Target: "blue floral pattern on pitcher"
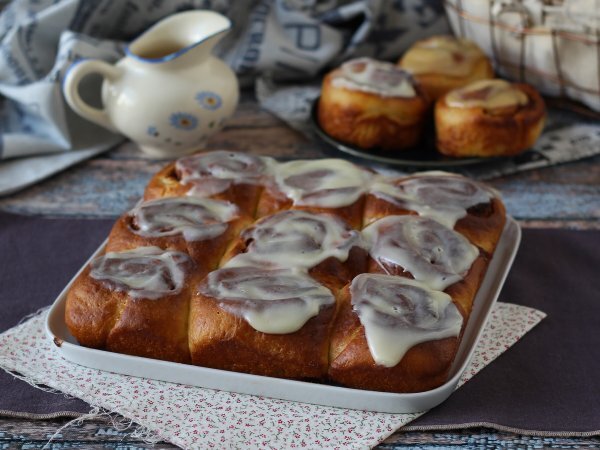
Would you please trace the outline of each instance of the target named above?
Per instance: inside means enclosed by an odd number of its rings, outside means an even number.
[[[199,122],[197,117],[188,113],[179,112],[171,114],[170,119],[170,124],[175,128],[188,131],[196,128]]]
[[[201,91],[195,97],[198,102],[203,108],[211,110],[216,110],[220,108],[222,104],[222,100],[220,96],[214,92],[208,91]]]

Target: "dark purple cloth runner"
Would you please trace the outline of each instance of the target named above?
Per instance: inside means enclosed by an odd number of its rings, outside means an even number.
[[[560,432],[583,432],[600,430],[600,279],[600,231],[538,230],[524,230],[522,245],[499,300],[530,306],[546,312],[548,316],[519,342],[452,395],[447,401],[411,424],[420,426],[453,425],[485,422],[525,430]],[[0,214],[0,303],[3,312],[0,316],[0,332],[16,325],[23,316],[51,303],[73,275],[105,238],[113,222],[109,220],[48,219]],[[89,406],[79,400],[40,391],[4,373],[0,373],[0,410],[47,414],[59,411],[88,412]]]
[[[0,333],[17,324],[23,317],[51,304],[77,271],[104,240],[109,232],[115,220],[51,219],[11,215],[0,212],[0,308]],[[47,393],[33,387],[0,370],[0,410],[45,414],[61,411],[89,412],[90,406],[78,399],[67,399],[64,395]]]

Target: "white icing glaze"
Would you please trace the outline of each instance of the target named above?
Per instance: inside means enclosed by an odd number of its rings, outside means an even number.
[[[195,179],[191,180],[186,184],[191,184],[191,188],[186,193],[187,196],[194,197],[209,197],[224,192],[234,184],[234,180],[228,179],[206,178],[208,179]]]
[[[407,210],[415,211],[421,216],[431,218],[450,228],[454,227],[457,221],[467,215],[467,209],[479,204],[487,204],[496,194],[493,190],[481,184],[462,176],[438,171],[420,173],[399,181],[387,178],[378,178],[371,187],[372,194]]]
[[[381,219],[371,224],[362,231],[364,237],[370,248],[370,255],[385,270],[387,265],[400,266],[417,280],[422,282],[431,289],[442,290],[462,279],[479,254],[479,250],[460,234],[431,219],[407,215],[405,216],[389,216]]]
[[[411,78],[409,74],[395,65],[390,63],[367,58],[358,58],[342,64],[339,75],[332,79],[332,86],[367,92],[389,97],[401,97],[408,98],[416,96],[416,91]]]
[[[428,39],[418,42],[406,53],[402,59],[402,67],[408,71],[416,75],[427,74],[442,74],[457,77],[465,77],[469,75],[473,69],[474,63],[485,55],[473,42],[466,39],[458,38],[451,36],[435,36]]]
[[[334,216],[326,214],[316,214],[298,210],[288,210],[264,218],[242,234],[243,239],[250,242],[245,253],[237,255],[226,263],[224,267],[254,266],[276,268],[290,267],[308,269],[320,263],[330,257],[334,257],[341,261],[345,261],[348,257],[350,249],[355,246],[363,246],[360,233],[352,229],[342,220]]]
[[[257,331],[273,334],[287,334],[295,332],[302,328],[309,319],[319,314],[321,308],[335,303],[334,297],[328,289],[301,271],[287,270],[269,270],[251,267],[239,267],[237,268],[226,268],[211,272],[199,287],[199,292],[203,295],[216,299],[220,307],[233,314],[243,318]]]
[[[339,159],[319,159],[317,160],[298,160],[280,164],[275,172],[275,180],[279,189],[297,205],[331,208],[347,206],[358,200],[365,192],[372,177],[371,173],[347,161]]]
[[[352,305],[364,328],[370,352],[376,364],[388,367],[394,367],[400,362],[408,350],[420,343],[459,336],[463,320],[462,316],[447,294],[427,288],[423,283],[401,277],[376,274],[362,274],[355,277],[350,287]]]
[[[178,159],[175,164],[175,169],[182,184],[193,184],[192,190],[188,191],[188,195],[197,196],[208,196],[220,193],[226,190],[234,183],[257,184],[263,182],[263,178],[269,175],[276,162],[272,158],[255,156],[242,153],[220,150],[183,157]]]
[[[445,102],[450,106],[460,108],[469,108],[480,107],[489,110],[498,108],[513,107],[527,104],[529,100],[527,95],[507,81],[499,79],[493,79],[489,80],[483,80],[472,83],[465,87],[448,92]]]
[[[141,203],[129,212],[134,227],[130,227],[131,231],[145,237],[161,237],[182,234],[187,241],[194,241],[212,239],[222,234],[227,228],[227,222],[238,216],[238,209],[234,204],[227,202],[202,198],[186,197],[172,197],[153,200]]]
[[[91,269],[90,276],[97,280],[103,281],[106,286],[113,290],[126,292],[129,296],[135,299],[145,298],[154,300],[167,296],[178,294],[183,287],[185,276],[185,266],[192,263],[189,256],[181,252],[165,251],[157,247],[142,247],[122,252],[110,252],[96,258],[90,264]]]

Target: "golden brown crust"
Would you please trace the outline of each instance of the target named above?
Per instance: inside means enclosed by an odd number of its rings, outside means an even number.
[[[89,265],[74,281],[67,295],[65,318],[66,323],[71,333],[78,341],[82,345],[93,348],[104,348],[110,331],[117,319],[124,300],[124,294],[116,292],[112,295],[107,295],[100,282],[89,277],[90,269]]]
[[[390,368],[378,365],[374,361],[371,355],[362,325],[352,306],[349,286],[345,286],[338,297],[340,311],[336,320],[331,339],[329,376],[331,380],[344,386],[361,389],[392,392],[418,392],[432,389],[444,383],[447,379],[451,364],[458,348],[459,338],[450,338],[422,343],[411,348],[396,366]]]
[[[529,102],[525,105],[512,108],[495,109],[488,111],[480,107],[459,108],[448,105],[445,95],[437,101],[435,107],[436,144],[439,151],[445,155],[455,157],[491,157],[516,155],[533,146],[542,131],[546,117],[544,102],[538,92],[532,86],[517,83],[512,85],[528,96]]]
[[[188,343],[188,327],[190,290],[189,285],[198,280],[199,274],[191,266],[186,269],[186,287],[180,293],[157,299],[131,298],[125,292],[112,289],[102,282],[90,276],[90,267],[86,268],[74,282],[67,296],[65,320],[70,332],[82,345],[131,355],[178,362],[190,362]]]
[[[485,205],[478,205],[467,210],[467,215],[463,218],[457,221],[454,229],[466,237],[475,245],[481,248],[489,255],[493,253],[500,238],[506,222],[506,211],[503,202],[498,198],[492,198],[489,204]]]
[[[464,324],[465,326],[471,313],[476,295],[480,287],[489,263],[489,256],[481,254],[473,263],[468,272],[462,280],[448,287],[444,292],[451,296],[453,301],[465,319]]]
[[[292,200],[288,198],[284,193],[280,191],[274,183],[271,183],[264,187],[258,200],[256,212],[256,218],[258,219],[277,213],[277,212],[290,209],[293,205]]]
[[[328,258],[321,263],[309,270],[309,274],[314,278],[327,287],[335,294],[340,290],[356,276],[366,271],[366,267],[368,254],[364,249],[357,247],[353,247],[348,254],[348,259],[343,262],[334,257]]]
[[[317,316],[310,319],[299,331],[288,334],[269,334],[260,332],[251,327],[245,320],[226,311],[219,307],[215,299],[196,293],[192,299],[190,314],[190,349],[193,364],[219,369],[284,378],[322,380],[327,375],[329,336],[335,310],[334,306],[324,307]]]
[[[318,122],[325,132],[334,138],[346,143],[365,149],[401,150],[412,147],[420,140],[428,106],[428,101],[417,85],[417,95],[413,97],[386,97],[373,93],[354,90],[336,86],[331,82],[338,74],[340,69],[336,69],[325,76],[318,108]]]
[[[156,300],[127,298],[122,306],[121,314],[108,335],[106,345],[106,349],[113,352],[183,363],[190,363],[188,340],[189,290],[185,289],[181,294],[166,297]]]
[[[175,169],[175,162],[174,162],[167,165],[153,176],[146,187],[143,198],[145,201],[155,199],[167,197],[176,197],[184,195],[191,189],[192,185],[183,185],[180,181]]]

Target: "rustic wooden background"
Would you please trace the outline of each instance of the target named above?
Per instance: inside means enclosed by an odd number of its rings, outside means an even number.
[[[145,158],[132,143],[125,143],[117,148],[68,170],[23,191],[0,199],[0,209],[16,213],[95,218],[100,217],[116,217],[134,205],[140,197],[148,180],[166,162]],[[508,176],[492,180],[490,184],[502,192],[509,213],[525,227],[552,227],[582,229],[600,229],[600,155],[592,158],[558,166]],[[251,97],[245,96],[236,114],[223,130],[212,138],[208,147],[212,149],[227,149],[277,157],[281,159],[345,156],[320,143],[311,141],[259,107]],[[48,441],[58,429],[68,422],[69,418],[34,420],[0,416],[0,449],[30,449],[49,448],[54,449],[87,448],[132,450],[149,447],[141,439],[133,437],[126,431],[117,431],[107,419],[95,419],[71,425],[58,433],[49,444]],[[482,427],[469,429],[438,431],[413,430],[409,428],[396,433],[378,447],[384,449],[415,448],[577,448],[600,448],[600,437],[546,437],[521,435]],[[176,448],[166,443],[159,443],[150,448]]]
[[[134,205],[140,197],[149,178],[164,165],[165,161],[146,158],[133,143],[126,143],[107,153],[87,161],[19,193],[0,199],[0,209],[17,213],[59,216],[99,217],[116,217]],[[495,179],[488,182],[501,191],[509,213],[524,226],[539,227],[600,228],[599,186],[600,182],[600,155],[584,160]],[[309,140],[303,135],[287,126],[277,118],[260,108],[250,96],[244,96],[236,114],[222,131],[212,137],[207,148],[236,150],[254,154],[274,156],[282,160],[298,158],[343,157],[348,156],[320,142]]]

